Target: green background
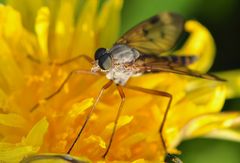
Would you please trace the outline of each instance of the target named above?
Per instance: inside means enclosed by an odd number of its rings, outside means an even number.
[[[164,11],[169,11],[176,12],[187,18],[192,18],[196,19],[206,26],[212,33],[217,45],[217,57],[211,71],[217,71],[235,69],[240,68],[240,60],[238,59],[240,43],[240,0],[125,0],[125,1],[122,13],[122,22],[121,33],[122,33],[141,21],[157,13]],[[186,163],[240,163],[240,143],[228,141],[209,139],[196,139],[183,142],[178,148],[182,151],[182,155],[179,157]],[[227,101],[223,110],[240,110],[240,99],[233,99]],[[0,0],[1,3],[4,0]]]

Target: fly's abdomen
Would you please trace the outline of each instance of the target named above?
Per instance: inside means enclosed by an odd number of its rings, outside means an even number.
[[[164,56],[168,61],[174,63],[178,65],[186,66],[193,63],[197,60],[197,57],[195,56]]]
[[[178,56],[174,55],[166,56],[146,55],[141,55],[138,59],[138,61],[137,62],[141,64],[146,64],[162,66],[171,66],[180,67],[184,67],[191,64],[195,62],[197,58],[196,56]]]

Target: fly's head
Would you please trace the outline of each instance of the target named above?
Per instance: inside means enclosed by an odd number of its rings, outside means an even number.
[[[112,60],[111,53],[107,51],[108,50],[104,48],[100,48],[96,50],[94,58],[95,60],[95,62],[93,66],[91,71],[94,72],[100,71],[104,72],[108,72],[112,67],[113,65]]]

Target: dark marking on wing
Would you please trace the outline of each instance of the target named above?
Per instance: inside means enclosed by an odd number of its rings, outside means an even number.
[[[154,16],[151,18],[145,21],[134,27],[123,35],[116,43],[117,44],[125,44],[132,48],[136,49],[137,50],[143,54],[151,54],[158,55],[162,53],[170,50],[174,47],[180,36],[183,31],[184,21],[184,19],[180,16],[174,13],[161,13],[161,14]]]
[[[165,38],[166,34],[162,31],[160,31],[160,36],[163,38]]]
[[[157,16],[152,16],[154,17],[150,18],[150,23],[153,24],[157,24],[155,23],[159,22],[159,16],[155,15]]]
[[[145,36],[148,35],[149,32],[147,31],[149,30],[143,29],[143,32]]]

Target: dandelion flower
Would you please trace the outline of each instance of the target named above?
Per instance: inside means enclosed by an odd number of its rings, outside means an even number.
[[[25,157],[32,155],[41,156],[42,152],[55,157],[54,154],[66,154],[81,128],[94,99],[103,85],[107,81],[106,77],[86,75],[76,75],[71,78],[60,92],[50,100],[40,100],[57,90],[71,71],[79,68],[90,69],[91,65],[83,59],[76,60],[68,64],[60,66],[54,63],[62,62],[75,57],[81,54],[85,54],[92,58],[95,50],[99,47],[109,48],[117,38],[120,21],[120,13],[122,5],[122,0],[105,0],[100,10],[98,0],[79,2],[72,0],[50,1],[26,1],[10,0],[7,5],[0,6],[0,131],[0,162],[19,162]],[[167,103],[167,99],[149,95],[125,89],[126,100],[110,150],[105,160],[102,157],[108,145],[120,99],[115,87],[111,86],[104,94],[93,113],[87,126],[68,157],[78,160],[98,161],[121,161],[138,162],[153,161],[157,162],[163,161],[165,154],[158,132]],[[218,73],[231,81],[227,83],[193,78],[168,73],[150,74],[130,79],[129,84],[168,92],[173,95],[173,102],[163,132],[168,152],[178,154],[177,145],[183,140],[201,136],[230,139],[240,141],[240,134],[236,129],[240,124],[240,112],[220,112],[224,104],[225,99],[235,97],[240,94],[234,89],[239,87],[239,76],[235,76],[240,70]],[[175,53],[182,54],[196,54],[200,59],[189,68],[203,72],[207,72],[213,62],[215,51],[214,41],[208,30],[197,21],[190,20],[185,23],[185,30],[191,34],[181,49]],[[36,103],[40,104],[34,112],[29,112]]]

